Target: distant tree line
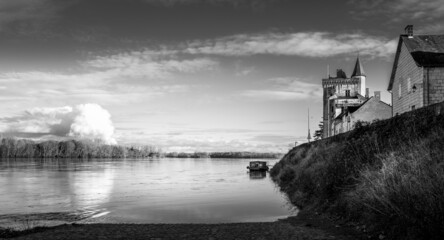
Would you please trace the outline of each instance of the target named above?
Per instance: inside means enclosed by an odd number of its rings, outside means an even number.
[[[282,157],[282,153],[273,153],[265,152],[267,153],[249,152],[209,152],[211,153],[203,152],[186,153],[182,152],[169,152],[171,153],[167,153],[163,156],[173,158],[278,158]]]
[[[133,158],[156,157],[161,156],[161,151],[159,148],[152,146],[132,147],[115,145],[107,145],[85,140],[51,141],[37,142],[25,139],[9,138],[2,138],[0,142],[0,158]]]
[[[177,152],[163,153],[161,149],[157,147],[148,145],[144,146],[131,146],[109,145],[86,140],[48,141],[38,142],[26,139],[10,138],[0,138],[0,158],[138,158],[159,157],[182,158],[279,158],[283,155],[279,153],[236,152],[197,152],[191,153]]]

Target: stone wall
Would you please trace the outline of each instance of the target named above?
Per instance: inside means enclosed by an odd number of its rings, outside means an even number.
[[[442,68],[428,68],[424,70],[424,76],[429,78],[427,79],[428,85],[428,95],[427,97],[427,92],[425,97],[427,100],[428,104],[433,104],[438,103],[444,101],[444,68],[440,67]]]
[[[423,68],[417,66],[415,62],[404,43],[402,43],[401,51],[399,56],[397,69],[396,70],[395,77],[392,89],[392,93],[393,115],[400,114],[409,111],[411,112],[413,105],[415,109],[423,107]],[[408,89],[407,82],[410,77],[410,89]],[[399,95],[399,84],[401,84],[401,95]],[[416,91],[413,91],[413,86],[416,86]]]

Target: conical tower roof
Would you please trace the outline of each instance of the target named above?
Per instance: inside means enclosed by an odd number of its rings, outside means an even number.
[[[356,63],[352,74],[351,77],[358,76],[365,76],[365,73],[359,59],[359,57],[357,57]]]

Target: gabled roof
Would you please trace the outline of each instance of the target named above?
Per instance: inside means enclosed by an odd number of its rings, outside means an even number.
[[[357,57],[356,63],[352,74],[351,77],[358,76],[365,76],[365,73],[359,59],[359,57]]]
[[[391,74],[389,85],[387,90],[389,91],[392,90],[395,74],[398,64],[399,57],[402,45],[404,44],[413,58],[417,66],[422,67],[444,67],[444,35],[414,35],[411,39],[406,35],[400,35],[394,62]]]

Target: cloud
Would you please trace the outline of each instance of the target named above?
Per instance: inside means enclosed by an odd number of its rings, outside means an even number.
[[[291,143],[295,141],[295,136],[287,135],[265,134],[267,135],[258,135],[253,137],[252,140],[256,141],[265,142],[273,142],[282,144],[286,144]]]
[[[414,30],[415,33],[422,34],[442,34],[444,31],[444,21],[440,22],[437,22],[425,25],[424,26]]]
[[[145,0],[143,1],[148,3],[155,4],[162,4],[160,5],[171,7],[177,5],[185,5],[196,4],[203,5],[201,4],[220,5],[230,5],[237,8],[242,7],[249,7],[253,9],[262,9],[267,6],[274,3],[275,2],[282,1],[284,0]]]
[[[350,0],[349,4],[353,5],[356,9],[351,12],[356,17],[362,17],[383,15],[389,17],[392,21],[399,22],[406,20],[432,21],[438,19],[442,19],[444,15],[444,5],[442,0],[423,0],[419,1],[415,0],[392,0],[388,1],[380,0]]]
[[[284,152],[288,151],[288,142],[284,143],[280,142],[266,141],[257,141],[254,139],[224,138],[223,136],[217,137],[208,137],[208,135],[201,136],[185,134],[173,135],[154,135],[150,134],[150,140],[143,137],[134,136],[130,139],[135,142],[128,142],[125,144],[133,145],[141,142],[158,146],[165,152],[207,152],[230,151],[241,151],[264,152]]]
[[[247,90],[241,93],[242,96],[244,96],[256,99],[263,100],[292,101],[290,100],[303,100],[310,99],[317,100],[322,98],[322,87],[318,84],[304,82],[297,78],[287,77],[289,78],[275,78],[267,80],[267,89]]]
[[[181,60],[173,59],[160,59],[156,55],[161,53],[154,53],[151,51],[143,51],[141,52],[135,51],[133,52],[107,56],[104,57],[100,56],[93,59],[81,63],[83,73],[72,74],[68,73],[44,72],[33,71],[29,72],[11,72],[0,75],[0,82],[15,82],[23,80],[31,81],[48,82],[56,81],[63,82],[80,82],[92,85],[96,85],[105,81],[115,79],[124,81],[130,78],[159,79],[166,78],[175,73],[194,73],[198,71],[214,69],[219,63],[209,58],[198,58]]]
[[[83,64],[86,68],[96,70],[100,73],[106,74],[108,78],[123,77],[136,77],[159,78],[165,78],[169,76],[173,73],[194,73],[201,70],[207,70],[212,69],[218,65],[218,62],[208,58],[199,58],[179,60],[175,59],[170,59],[175,57],[175,51],[169,50],[159,51],[145,50],[143,51],[137,51],[102,57],[98,57]]]
[[[69,106],[52,108],[34,108],[26,111],[18,116],[2,118],[0,120],[0,130],[7,133],[11,136],[26,136],[30,137],[37,136],[40,138],[47,136],[64,137],[69,137],[79,139],[89,139],[95,141],[99,141],[108,144],[116,144],[114,137],[114,127],[111,120],[111,116],[107,110],[96,104],[83,104],[73,107]]]
[[[10,1],[4,0],[0,2],[0,31],[6,30],[12,25],[15,32],[22,34],[27,34],[39,31],[45,31],[47,34],[47,26],[55,22],[60,11],[74,3],[76,1],[38,0],[16,0]]]
[[[138,99],[188,91],[192,87],[179,81],[165,81],[170,79],[178,80],[186,74],[194,74],[198,72],[211,70],[217,68],[219,63],[209,58],[176,59],[174,55],[169,55],[165,52],[147,51],[135,51],[113,55],[96,57],[80,63],[80,69],[68,72],[45,72],[39,71],[17,72],[9,72],[0,74],[0,91],[7,87],[9,91],[1,97],[15,99],[19,96],[24,96],[38,98],[43,95],[48,99],[64,98],[68,97],[79,102],[89,101],[101,103],[115,103],[133,101],[138,101]]]
[[[298,33],[275,33],[255,34],[251,35],[247,34],[241,34],[215,39],[190,42],[184,52],[191,54],[207,54],[229,56],[248,56],[261,54],[276,55],[282,55],[308,57],[329,57],[333,56],[355,54],[359,51],[362,56],[379,57],[390,57],[394,52],[396,48],[396,40],[383,37],[367,35],[360,33],[354,33],[336,34],[325,32],[300,32]]]

